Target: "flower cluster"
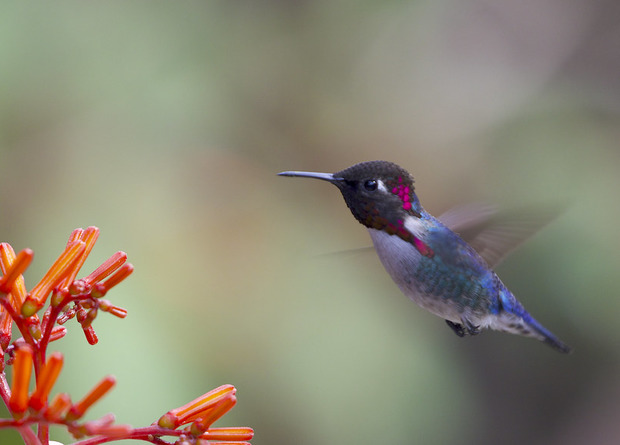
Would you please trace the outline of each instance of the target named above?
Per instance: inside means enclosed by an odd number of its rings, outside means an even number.
[[[75,404],[67,393],[59,393],[49,401],[50,393],[62,369],[64,356],[57,352],[47,354],[48,343],[61,339],[66,333],[65,322],[75,318],[81,327],[89,344],[94,345],[99,341],[92,325],[100,310],[124,319],[128,312],[103,298],[109,290],[130,275],[134,269],[124,252],[117,252],[87,276],[80,279],[76,277],[99,236],[99,229],[95,227],[73,231],[64,250],[42,279],[27,293],[23,275],[33,258],[33,251],[26,248],[17,254],[8,243],[0,243],[0,355],[0,395],[13,418],[0,419],[0,428],[16,428],[27,445],[43,445],[49,443],[49,424],[64,425],[81,445],[92,445],[123,439],[143,440],[158,444],[168,443],[162,437],[171,436],[176,444],[192,444],[213,443],[244,444],[254,436],[251,428],[211,428],[212,424],[234,406],[236,402],[234,386],[224,385],[181,407],[165,414],[157,424],[142,428],[116,424],[114,416],[110,414],[96,420],[84,422],[80,420],[91,406],[104,396],[115,384],[114,376],[106,376]],[[10,386],[5,374],[7,365],[12,368],[12,381]],[[28,393],[33,369],[36,383],[33,392]],[[12,341],[14,325],[22,336]],[[38,313],[46,306],[41,318]],[[185,428],[178,428],[188,423],[192,424]]]
[[[160,428],[176,430],[178,427],[189,423],[190,425],[183,430],[184,436],[197,438],[201,440],[213,440],[237,443],[244,443],[240,441],[250,440],[253,436],[253,430],[247,427],[227,428],[211,428],[212,424],[230,410],[236,404],[235,387],[231,385],[223,385],[182,406],[170,411],[162,416],[157,423]]]

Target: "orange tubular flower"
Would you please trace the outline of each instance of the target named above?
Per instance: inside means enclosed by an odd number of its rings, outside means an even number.
[[[89,325],[90,326],[87,326],[82,328],[86,339],[87,341],[90,345],[94,345],[98,343],[98,337],[95,332],[93,327]]]
[[[32,250],[28,249],[23,250],[16,256],[12,247],[7,243],[0,243],[0,268],[4,276],[0,280],[0,292],[8,295],[11,308],[18,313],[26,296],[26,290],[22,273],[28,266],[32,260],[33,256]],[[8,346],[12,336],[12,327],[13,321],[11,316],[4,306],[0,306],[0,346],[4,351]]]
[[[84,423],[83,427],[86,434],[91,435],[104,435],[108,437],[122,437],[131,433],[133,429],[130,425],[114,424],[115,418],[114,414],[106,414],[102,418]]]
[[[32,290],[30,294],[25,300],[21,310],[23,315],[27,317],[36,313],[44,304],[46,299],[51,291],[60,284],[62,280],[73,272],[73,268],[86,247],[86,243],[82,241],[75,241],[68,243],[66,250],[62,253],[42,279]]]
[[[244,427],[237,427],[233,428],[212,428],[207,432],[206,432],[199,437],[200,439],[225,441],[229,442],[234,441],[247,441],[253,439],[254,432],[252,428]]]
[[[113,273],[118,269],[126,262],[127,258],[127,254],[124,252],[118,251],[97,268],[89,275],[82,280],[87,286],[89,286],[100,281]]]
[[[100,303],[99,308],[103,311],[107,312],[119,318],[125,318],[127,315],[127,310],[123,308],[113,305],[107,300],[100,299],[99,301]]]
[[[61,420],[65,415],[65,414],[70,408],[72,404],[69,395],[65,393],[60,393],[55,396],[45,411],[45,418],[52,422],[57,422]]]
[[[31,374],[33,367],[33,350],[29,345],[25,344],[18,347],[15,354],[15,359],[13,365],[13,378],[11,390],[11,394],[8,405],[14,416],[21,417],[28,407],[28,390]]]
[[[71,421],[81,418],[89,408],[106,394],[116,384],[116,378],[110,375],[105,377],[90,391],[86,394],[82,400],[72,406],[67,414],[66,419]]]
[[[237,400],[235,396],[236,390],[233,385],[223,385],[180,407],[172,410],[159,419],[158,426],[163,428],[174,429],[189,422],[193,422],[191,426],[184,429],[195,438],[191,443],[216,445],[216,441],[223,441],[229,445],[238,444],[236,445],[250,444],[245,440],[250,440],[255,432],[250,428],[245,427],[229,428],[210,428],[211,425],[226,413],[235,405]]]
[[[49,343],[65,336],[67,329],[60,325],[76,317],[90,345],[98,342],[92,324],[100,310],[125,319],[127,311],[102,298],[112,288],[129,276],[134,271],[124,252],[117,252],[85,278],[75,279],[99,237],[99,229],[95,227],[75,229],[71,234],[64,250],[37,285],[28,294],[22,274],[32,261],[33,252],[27,248],[16,255],[10,244],[0,242],[0,359],[0,373],[4,374],[4,362],[13,367],[10,391],[3,379],[2,394],[13,419],[1,419],[0,428],[17,427],[25,442],[31,444],[48,441],[50,424],[64,425],[74,437],[95,436],[86,443],[100,443],[126,438],[145,440],[155,443],[163,443],[161,436],[177,435],[177,444],[208,445],[248,445],[255,431],[248,427],[226,428],[211,428],[212,424],[236,405],[236,387],[223,384],[190,402],[163,415],[156,425],[135,429],[128,425],[114,425],[115,418],[111,414],[94,421],[80,420],[90,408],[115,386],[116,380],[113,376],[106,376],[98,383],[77,403],[73,403],[68,393],[59,393],[49,402],[50,393],[58,378],[63,366],[63,354],[56,352],[47,355]],[[34,368],[37,376],[35,389],[29,397],[29,383]],[[37,313],[52,295],[41,320]],[[12,340],[14,325],[23,337]],[[32,428],[38,424],[37,434]],[[4,357],[8,347],[11,353]]]
[[[58,340],[62,338],[66,335],[67,330],[65,327],[61,326],[56,326],[52,329],[49,340],[51,342]]]
[[[200,438],[196,441],[196,445],[252,445],[248,442],[244,441],[240,442],[241,441],[228,441],[220,442],[222,441],[214,442],[209,440],[201,439]]]
[[[121,282],[126,278],[133,272],[134,268],[132,264],[128,263],[122,265],[122,267],[117,270],[114,274],[103,283],[104,288],[106,292]]]
[[[0,243],[0,266],[4,275],[0,280],[0,292],[7,293],[12,292],[14,299],[16,294],[11,291],[18,279],[23,283],[23,278],[22,274],[27,268],[31,262],[34,254],[32,250],[28,249],[21,250],[17,256],[16,255],[12,247],[7,243]]]
[[[37,380],[36,388],[29,401],[29,405],[33,410],[38,411],[42,409],[46,405],[49,394],[58,377],[63,365],[63,358],[62,354],[58,352],[53,352],[46,362]]]
[[[190,430],[191,434],[195,436],[199,436],[206,432],[212,424],[233,408],[237,402],[236,396],[229,395],[222,399],[209,410],[202,413],[200,418],[199,418],[191,425]]]
[[[112,437],[119,438],[126,436],[131,433],[133,429],[130,425],[122,424],[115,424],[104,426],[92,426],[87,423],[85,428],[87,433],[90,435],[103,435],[108,437]]]
[[[82,241],[85,243],[85,247],[83,251],[76,261],[70,272],[62,281],[59,287],[64,288],[68,287],[74,280],[94,246],[99,236],[99,228],[92,226],[84,230],[80,228],[74,230],[71,234],[68,242],[67,247],[73,242],[78,241]]]
[[[158,425],[164,428],[175,429],[179,426],[192,421],[203,416],[207,412],[213,409],[215,405],[222,400],[230,398],[235,395],[236,389],[234,386],[227,384],[214,389],[197,398],[185,405],[170,411],[162,416],[158,421]]]

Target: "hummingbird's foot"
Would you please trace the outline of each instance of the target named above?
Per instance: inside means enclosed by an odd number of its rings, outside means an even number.
[[[480,326],[476,326],[472,324],[469,320],[463,318],[461,319],[465,327],[468,334],[473,336],[479,334],[480,332]]]
[[[447,324],[455,333],[459,337],[463,337],[466,335],[471,335],[473,336],[479,334],[480,332],[479,326],[473,325],[470,321],[466,319],[462,319],[462,324],[456,323],[449,320],[445,320]]]
[[[455,333],[458,337],[464,337],[466,333],[465,329],[464,329],[463,325],[456,323],[453,322],[449,320],[445,320],[447,324]]]

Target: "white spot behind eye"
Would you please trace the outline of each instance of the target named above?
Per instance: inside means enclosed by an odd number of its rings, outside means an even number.
[[[383,192],[387,193],[388,191],[387,187],[386,187],[384,182],[381,180],[375,180],[377,181],[378,189],[382,191]]]

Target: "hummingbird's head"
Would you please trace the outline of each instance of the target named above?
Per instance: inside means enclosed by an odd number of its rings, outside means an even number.
[[[371,161],[357,164],[336,173],[324,173],[289,171],[278,174],[282,176],[292,176],[316,178],[330,182],[339,188],[347,205],[356,219],[362,224],[369,228],[384,230],[393,233],[403,227],[403,221],[409,216],[420,218],[421,207],[417,197],[414,192],[413,177],[405,170],[396,164],[385,161]]]

